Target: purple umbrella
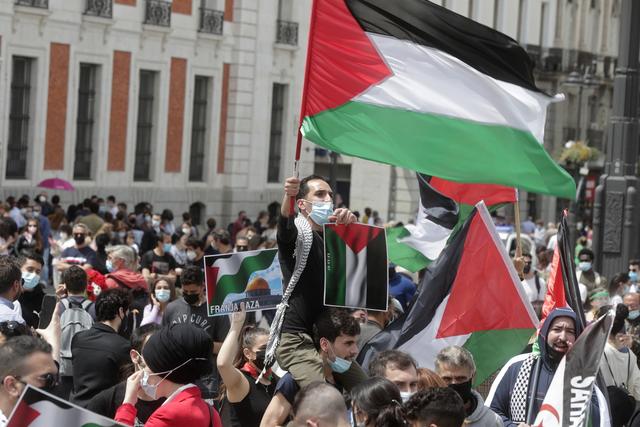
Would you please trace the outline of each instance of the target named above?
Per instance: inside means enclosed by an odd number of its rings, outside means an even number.
[[[60,178],[49,178],[51,179],[46,179],[40,182],[37,186],[41,188],[44,188],[53,190],[74,191],[75,189],[72,184],[65,180]]]

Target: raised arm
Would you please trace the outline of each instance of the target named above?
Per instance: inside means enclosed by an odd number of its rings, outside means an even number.
[[[231,326],[227,335],[218,353],[217,360],[217,367],[224,384],[226,385],[226,396],[229,402],[234,403],[240,402],[246,397],[249,392],[250,388],[248,381],[241,371],[234,366],[234,358],[238,352],[239,342],[239,338],[245,321],[246,315],[244,308],[244,304],[241,304],[240,311],[233,313],[230,317]]]

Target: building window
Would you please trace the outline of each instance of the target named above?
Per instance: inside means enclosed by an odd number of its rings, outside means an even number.
[[[207,130],[208,106],[210,78],[202,76],[195,76],[192,129],[191,148],[189,171],[189,181],[204,182],[205,149]]]
[[[292,21],[292,13],[293,5],[292,0],[278,0],[278,16],[276,38],[276,43],[297,46],[298,42],[298,23]]]
[[[137,131],[135,157],[134,181],[151,181],[151,167],[153,130],[154,124],[154,101],[157,72],[146,70],[140,70],[138,107]]]
[[[502,5],[502,1],[500,0],[495,0],[494,5],[493,14],[493,18],[492,27],[495,29],[499,29],[500,27],[501,9]]]
[[[282,159],[283,137],[284,111],[287,88],[287,84],[282,84],[274,83],[273,87],[271,117],[271,126],[269,147],[268,168],[268,182],[273,183],[281,181],[281,167]]]
[[[518,40],[521,44],[525,43],[526,23],[526,10],[527,4],[526,0],[520,0],[519,3],[518,15],[517,28],[517,34]]]
[[[96,16],[104,18],[112,18],[112,0],[87,0],[86,4],[85,15]]]
[[[148,25],[153,25],[157,26],[170,27],[171,23],[172,3],[171,1],[157,0],[146,0],[145,17],[144,23]]]
[[[213,0],[202,0],[201,4],[200,13],[199,32],[221,35],[223,34],[224,18],[224,11],[217,8],[217,2]]]
[[[189,214],[191,218],[191,224],[194,226],[198,226],[202,225],[205,214],[206,208],[204,204],[200,202],[196,202],[191,204],[189,208]]]
[[[96,102],[96,83],[98,66],[93,64],[80,64],[80,77],[78,93],[78,106],[76,130],[76,140],[74,170],[74,179],[83,180],[87,180],[91,179],[93,151],[95,114]]]
[[[31,94],[33,59],[25,57],[13,56],[13,63],[11,89],[11,98],[9,124],[9,137],[7,149],[6,179],[25,179],[27,176],[27,158],[29,142],[30,102]]]
[[[543,3],[541,4],[540,27],[539,41],[539,45],[541,48],[544,44],[545,39],[546,35],[545,33],[546,31],[546,27],[548,18],[547,13],[548,7],[547,3]]]
[[[48,9],[48,5],[49,1],[47,0],[16,0],[15,4],[18,5],[24,6],[35,7],[44,9]]]

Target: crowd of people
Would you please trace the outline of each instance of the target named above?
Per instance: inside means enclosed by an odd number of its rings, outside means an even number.
[[[261,212],[254,222],[243,212],[227,227],[218,227],[214,218],[207,219],[205,231],[195,226],[186,212],[178,222],[169,209],[158,213],[149,203],[140,203],[130,212],[126,204],[94,197],[63,209],[57,196],[9,197],[0,209],[0,427],[5,424],[27,384],[129,426],[371,426],[503,426],[532,425],[560,360],[578,338],[575,312],[557,308],[545,319],[538,337],[538,352],[523,352],[509,361],[497,375],[488,394],[474,389],[476,362],[468,349],[452,345],[439,351],[431,370],[417,365],[411,355],[392,349],[377,353],[365,366],[356,362],[361,349],[411,307],[421,275],[413,275],[391,263],[389,267],[390,298],[387,311],[351,310],[323,306],[324,256],[322,225],[329,222],[384,225],[378,213],[367,207],[361,217],[345,207],[334,207],[332,189],[324,178],[313,175],[303,179],[287,178],[279,212]],[[591,320],[614,307],[616,317],[600,368],[608,390],[596,390],[590,407],[592,425],[637,425],[631,419],[640,396],[640,296],[637,285],[640,262],[635,261],[609,281],[594,271],[588,232],[577,241],[576,264],[585,311]],[[286,293],[277,311],[247,312],[243,308],[230,316],[208,317],[204,278],[204,256],[277,247]],[[531,302],[538,311],[544,298],[555,244],[555,226],[526,221],[521,228],[534,244],[524,253],[522,283]],[[531,371],[541,371],[538,381],[531,385]],[[289,210],[293,198],[298,214]]]

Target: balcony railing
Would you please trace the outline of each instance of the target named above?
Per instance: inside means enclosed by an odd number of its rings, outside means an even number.
[[[298,23],[280,20],[277,21],[277,26],[276,43],[297,46],[298,42]]]
[[[85,15],[94,16],[105,18],[112,18],[112,0],[87,0],[86,5]]]
[[[145,20],[144,23],[149,25],[153,25],[167,27],[171,26],[171,13],[172,3],[168,1],[156,0],[146,0]]]
[[[220,35],[223,34],[224,12],[205,8],[200,8],[200,16],[199,31],[205,33]]]
[[[49,4],[49,0],[16,0],[15,4],[18,5],[32,7],[40,8],[44,9],[48,9]]]

